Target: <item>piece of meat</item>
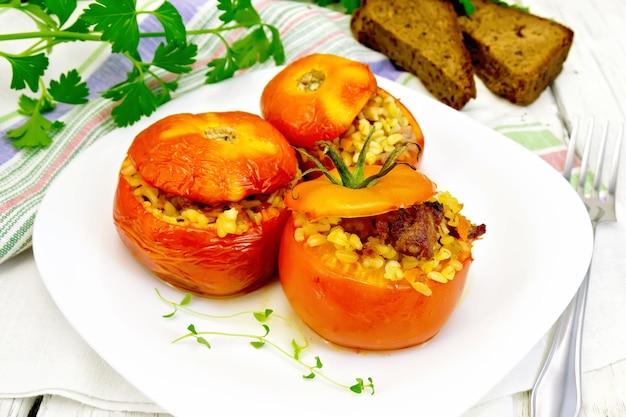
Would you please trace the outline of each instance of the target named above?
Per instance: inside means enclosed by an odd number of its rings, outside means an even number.
[[[484,235],[486,232],[486,228],[485,224],[482,224],[478,225],[472,225],[468,233],[468,241],[472,241],[477,239]]]
[[[436,202],[426,202],[422,204],[400,209],[395,211],[372,217],[352,219],[343,219],[342,224],[345,231],[357,235],[364,243],[369,236],[376,236],[386,244],[392,245],[396,251],[410,256],[429,258],[433,258],[433,248],[438,239],[438,227],[444,217],[442,204]]]
[[[467,240],[471,242],[483,236],[486,232],[486,226],[483,224],[477,225],[471,224],[468,231]],[[456,228],[449,226],[449,234],[455,238],[459,238],[460,236]]]
[[[443,206],[437,202],[426,202],[419,205],[414,205],[408,208],[387,213],[383,215],[377,216],[376,226],[379,236],[385,243],[390,244],[400,253],[417,257],[432,258],[434,254],[433,248],[438,239],[438,226],[442,221],[444,216],[443,211]]]

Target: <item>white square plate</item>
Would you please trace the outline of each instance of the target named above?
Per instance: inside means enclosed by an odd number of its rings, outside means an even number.
[[[43,281],[63,314],[83,338],[113,368],[156,403],[177,417],[209,415],[216,409],[231,415],[376,416],[406,413],[417,416],[458,416],[478,401],[542,338],[573,296],[583,277],[592,253],[592,232],[585,208],[568,183],[547,163],[512,141],[444,105],[403,86],[379,77],[379,85],[403,101],[420,123],[426,142],[422,170],[443,189],[448,190],[465,205],[464,212],[473,222],[487,224],[487,235],[475,244],[474,261],[462,301],[443,330],[434,339],[418,347],[384,353],[357,352],[332,346],[310,332],[294,315],[276,282],[251,294],[227,300],[193,299],[192,308],[216,315],[269,308],[295,322],[308,337],[310,346],[302,358],[310,364],[319,355],[327,375],[350,386],[358,378],[373,377],[376,394],[355,394],[318,378],[311,380],[300,377],[308,372],[271,348],[253,349],[245,339],[210,337],[211,350],[189,339],[172,344],[193,323],[198,331],[259,328],[243,319],[211,320],[179,312],[169,320],[161,317],[172,309],[156,296],[155,288],[170,300],[180,301],[184,294],[161,283],[141,267],[121,244],[112,221],[112,204],[119,166],[133,137],[150,123],[170,113],[241,110],[259,113],[259,98],[264,85],[279,69],[272,68],[204,87],[164,105],[156,113],[132,127],[113,131],[79,156],[55,179],[42,203],[34,227],[34,253]],[[276,331],[277,340],[289,346],[289,333]]]

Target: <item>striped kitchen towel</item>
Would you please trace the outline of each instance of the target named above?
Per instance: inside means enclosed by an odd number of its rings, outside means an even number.
[[[35,217],[41,201],[51,182],[78,154],[115,128],[110,115],[113,103],[99,97],[98,93],[123,80],[129,68],[125,59],[96,44],[72,43],[59,55],[52,55],[47,75],[52,77],[77,67],[93,93],[90,102],[79,106],[60,105],[46,116],[52,120],[62,119],[67,125],[54,136],[52,144],[43,149],[16,149],[5,136],[5,132],[21,124],[24,120],[16,111],[19,92],[9,90],[9,77],[2,77],[0,88],[0,263],[30,247]],[[332,53],[370,64],[376,74],[393,80],[427,94],[424,88],[416,77],[393,66],[386,57],[359,44],[349,32],[349,15],[302,1],[261,0],[252,2],[263,20],[279,29],[287,61],[315,52]],[[494,97],[486,90],[481,90],[477,99],[468,104],[463,110],[468,115],[518,141],[557,166],[562,163],[564,148],[561,140],[562,130],[557,115],[545,110],[553,107],[550,96],[543,96],[531,106],[522,109]],[[201,58],[192,71],[181,78],[176,95],[178,96],[205,84],[206,63],[224,54],[224,48],[215,36],[199,36],[191,40],[198,45]],[[220,24],[216,0],[171,0],[181,14],[188,29],[214,27]],[[8,16],[3,12],[0,16],[4,33],[22,31],[21,22]],[[140,52],[150,52],[158,45],[159,39],[143,39],[140,45]],[[141,30],[161,31],[160,24],[153,19],[147,19],[141,23]],[[151,0],[145,2],[146,7],[157,7],[161,1]],[[255,66],[252,70],[274,65],[272,61]],[[79,48],[81,52],[66,52],[71,48]],[[9,69],[0,67],[1,72],[9,75]],[[81,204],[79,199],[67,204]],[[68,222],[72,219],[58,219]]]

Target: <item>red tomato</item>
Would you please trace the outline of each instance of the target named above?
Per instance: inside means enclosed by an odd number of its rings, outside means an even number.
[[[386,350],[410,347],[424,342],[435,336],[444,325],[455,308],[464,288],[471,259],[466,259],[462,270],[458,272],[453,280],[443,284],[435,282],[429,284],[433,295],[426,296],[418,292],[406,281],[391,281],[375,275],[364,276],[340,267],[332,268],[319,261],[325,256],[333,256],[332,253],[324,253],[324,248],[308,246],[305,242],[295,242],[293,221],[288,220],[282,237],[279,264],[279,271],[282,288],[294,311],[305,323],[326,340],[345,347],[369,350]]]
[[[250,291],[277,277],[277,262],[280,238],[288,213],[286,209],[277,212],[275,217],[264,220],[261,226],[252,229],[241,235],[230,234],[220,238],[214,228],[203,228],[177,225],[164,221],[145,209],[133,194],[128,182],[120,176],[114,204],[114,220],[119,235],[125,245],[138,260],[151,272],[164,281],[178,288],[203,296],[228,296]]]
[[[158,189],[173,201],[178,197],[204,205],[216,205],[217,209],[244,198],[288,188],[296,174],[297,164],[294,151],[281,134],[267,122],[257,116],[240,112],[184,114],[167,117],[155,123],[137,136],[127,152],[129,157],[147,184]],[[120,172],[114,203],[113,219],[121,240],[134,256],[153,274],[173,286],[204,296],[229,296],[253,290],[276,277],[280,236],[289,211],[283,206],[274,206],[260,212],[260,220],[249,224],[248,229],[242,233],[219,236],[216,224],[178,223],[167,218],[152,206],[139,200],[125,176]]]
[[[405,165],[398,165],[370,187],[350,189],[322,177],[296,185],[291,193],[286,196],[285,203],[292,211],[292,218],[287,221],[281,240],[279,263],[279,276],[286,297],[295,311],[307,325],[328,341],[350,348],[373,350],[399,349],[423,343],[438,333],[452,313],[463,291],[471,260],[471,242],[484,232],[484,228],[475,229],[459,211],[462,206],[448,194],[436,196],[438,203],[428,202],[436,193],[436,187],[427,177]],[[438,261],[439,270],[420,264],[435,258],[420,259],[410,255],[413,266],[404,267],[398,254],[385,257],[378,247],[389,250],[384,237],[370,243],[369,238],[394,233],[411,233],[417,240],[407,240],[407,245],[418,245],[423,235],[411,229],[415,225],[434,232],[431,243],[424,244],[435,254],[435,245],[447,252]],[[332,226],[323,226],[326,237],[315,228],[322,223],[306,223],[312,219],[342,218],[336,227],[353,224],[353,232],[340,231],[345,239],[331,238]],[[439,213],[442,219],[419,220],[431,215],[422,214],[405,223],[406,217],[382,217],[386,220],[376,220],[379,215],[384,216],[422,204],[427,213]],[[402,276],[386,276],[387,267],[394,263],[393,267],[402,269]],[[358,237],[360,243],[353,246],[346,234],[368,233]],[[383,262],[377,266],[368,265],[362,260],[373,257]],[[365,176],[370,177],[380,167],[364,166]],[[440,279],[446,270],[453,273],[448,278]],[[457,233],[443,234],[442,229],[453,229]],[[309,245],[307,240],[315,237],[316,243]],[[386,226],[379,221],[395,222]],[[411,249],[413,253],[427,253]]]
[[[328,168],[332,168],[332,163],[324,154],[317,142],[324,141],[335,141],[336,150],[347,158],[359,152],[364,138],[360,136],[364,129],[362,123],[364,118],[371,127],[380,125],[376,134],[379,148],[370,150],[369,163],[382,164],[386,157],[389,144],[383,140],[393,134],[400,132],[404,141],[414,143],[397,159],[418,167],[424,148],[424,137],[419,124],[407,107],[385,90],[377,86],[376,79],[368,66],[339,56],[328,54],[313,54],[299,59],[289,64],[267,83],[262,93],[260,104],[263,117],[279,129],[293,145],[304,149],[319,160]],[[315,167],[314,163],[302,157],[300,163],[303,172]],[[396,110],[391,110],[385,100],[391,96],[394,100],[401,116],[396,116]],[[404,127],[404,118],[408,123],[410,134]],[[392,125],[399,120],[398,126]],[[315,173],[307,177],[316,177]],[[357,137],[353,136],[355,129]]]

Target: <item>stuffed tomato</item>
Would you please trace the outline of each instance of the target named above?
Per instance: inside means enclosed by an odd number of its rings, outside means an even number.
[[[122,242],[147,269],[164,281],[178,288],[204,296],[230,296],[253,290],[276,277],[280,238],[288,213],[282,197],[291,187],[297,171],[295,152],[280,132],[260,117],[246,112],[210,112],[198,114],[176,114],[157,121],[135,137],[121,166],[114,201],[113,219]]]
[[[319,145],[319,141],[328,141],[349,167],[354,165],[367,137],[372,136],[366,159],[367,164],[382,164],[393,150],[395,144],[402,142],[409,143],[398,160],[418,166],[424,146],[424,139],[420,126],[409,110],[397,99],[377,85],[377,81],[369,66],[343,57],[327,54],[311,54],[289,64],[270,80],[263,90],[261,98],[261,112],[264,118],[277,127],[294,146],[303,148],[320,160],[328,167],[333,167],[329,160],[324,157],[323,147]],[[300,161],[304,170],[315,165],[305,158]]]
[[[403,164],[396,166],[372,185],[352,190],[322,177],[298,184],[284,201],[293,212],[283,232],[279,262],[279,276],[285,295],[293,309],[306,324],[326,340],[345,347],[369,350],[384,350],[404,348],[420,344],[434,337],[448,320],[461,296],[472,259],[472,243],[486,232],[485,226],[472,224],[461,212],[462,204],[448,192],[437,191],[436,186],[423,174]],[[378,168],[365,165],[364,174],[374,175]]]

